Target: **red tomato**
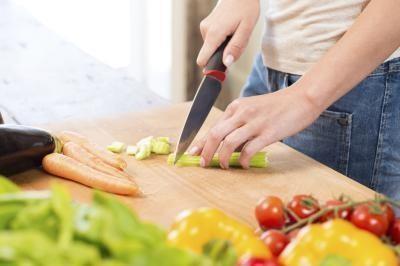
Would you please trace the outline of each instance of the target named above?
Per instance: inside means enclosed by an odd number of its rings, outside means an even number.
[[[272,229],[265,232],[260,237],[263,241],[268,247],[272,254],[277,257],[284,249],[290,241],[289,237],[283,233],[281,231]]]
[[[283,227],[285,223],[285,214],[284,205],[281,199],[277,197],[273,196],[267,196],[259,201],[256,207],[255,212],[256,217],[261,228],[265,230],[272,229],[279,229]]]
[[[287,236],[290,240],[291,241],[296,238],[298,234],[301,229],[299,228],[297,228],[293,230],[288,233]]]
[[[317,200],[310,195],[295,195],[292,200],[288,203],[287,208],[295,214],[301,219],[307,218],[308,217],[314,214],[320,210],[320,207]],[[294,222],[295,218],[293,217],[289,214],[289,215]]]
[[[274,259],[255,258],[247,258],[238,262],[238,266],[280,266],[280,264]]]
[[[397,218],[394,222],[391,228],[390,232],[390,236],[392,240],[396,245],[399,244],[400,244],[400,218]]]
[[[392,225],[395,220],[395,215],[392,207],[391,204],[387,203],[386,203],[382,205],[383,210],[385,215],[388,222],[389,228]]]
[[[388,224],[387,215],[383,211],[382,207],[378,205],[364,204],[356,206],[351,216],[351,222],[356,226],[361,229],[366,230],[374,234],[379,237],[385,235],[388,230]]]
[[[339,218],[348,220],[350,217],[352,209],[350,207],[338,211],[337,216]],[[336,206],[340,206],[347,203],[340,200],[334,199],[330,200],[329,200],[325,203],[324,208],[334,207]],[[323,222],[336,218],[335,215],[334,211],[330,211],[321,217],[320,221]]]

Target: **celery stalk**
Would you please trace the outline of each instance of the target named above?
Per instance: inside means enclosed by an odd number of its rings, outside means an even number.
[[[125,144],[121,142],[117,141],[114,141],[111,145],[107,146],[107,149],[112,152],[116,153],[120,153],[124,150],[125,146]]]
[[[164,142],[168,144],[170,144],[170,140],[169,137],[157,137],[156,140],[158,142]]]
[[[152,145],[154,141],[155,141],[153,136],[149,136],[149,137],[144,138],[138,141],[136,145],[137,146],[139,147],[143,145]]]
[[[128,147],[127,145],[126,153],[129,155],[136,155],[136,154],[138,151],[139,150],[137,146],[135,146],[129,145]]]
[[[151,153],[151,144],[147,143],[149,144],[142,144],[139,148],[138,152],[135,154],[135,158],[138,160],[142,160],[147,158],[150,157]]]
[[[250,163],[250,167],[259,168],[263,168],[267,167],[268,163],[267,157],[265,152],[258,152],[251,158]],[[178,166],[200,166],[200,156],[192,156],[185,153],[179,160],[176,164]],[[234,152],[231,157],[229,161],[229,166],[234,167],[239,167],[241,166],[239,162],[240,152]],[[215,155],[212,160],[210,164],[211,167],[220,167],[219,162],[218,155]],[[175,154],[170,154],[167,161],[169,165],[173,165]]]
[[[165,154],[170,154],[170,144],[163,141],[155,141],[152,146],[152,152],[156,154],[167,155]]]

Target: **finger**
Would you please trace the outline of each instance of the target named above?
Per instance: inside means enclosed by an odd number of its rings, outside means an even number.
[[[242,54],[248,43],[252,30],[252,28],[246,25],[248,24],[244,23],[241,23],[236,30],[230,41],[224,51],[223,61],[226,67],[230,67]]]
[[[206,141],[206,139],[204,136],[203,138],[199,140],[192,144],[192,147],[188,150],[188,154],[193,156],[198,155],[200,155],[202,151]]]
[[[267,142],[265,138],[263,137],[257,137],[247,143],[246,144],[242,150],[239,159],[239,161],[243,168],[247,169],[248,167],[249,169],[250,160],[257,152],[261,150],[266,146],[267,146]]]
[[[240,146],[247,141],[251,139],[254,135],[255,128],[251,125],[247,124],[235,130],[227,136],[225,138],[222,144],[221,148],[219,152],[219,159],[221,168],[226,169],[230,168],[229,167],[229,160],[233,152]]]
[[[201,166],[205,167],[208,166],[212,159],[212,158],[220,145],[223,139],[234,130],[242,126],[242,122],[238,118],[234,117],[230,117],[212,128],[207,136],[206,141],[201,153]]]
[[[208,24],[206,20],[205,19],[201,21],[199,26],[201,35],[203,40],[205,40],[206,35],[208,27]]]
[[[209,29],[207,32],[203,45],[200,50],[199,54],[197,58],[197,64],[202,67],[205,67],[210,58],[216,50],[222,43],[226,38],[226,34],[224,34],[216,29]]]
[[[206,137],[204,137],[199,140],[193,143],[188,151],[189,154],[192,155],[200,155],[202,151],[206,141]],[[218,125],[218,124],[232,116],[234,111],[234,108],[227,108],[227,109],[221,116],[217,121],[214,126]]]

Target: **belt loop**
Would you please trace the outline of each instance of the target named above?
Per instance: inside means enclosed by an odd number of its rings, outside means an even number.
[[[283,86],[283,88],[285,88],[289,86],[289,74],[288,73],[284,73]]]

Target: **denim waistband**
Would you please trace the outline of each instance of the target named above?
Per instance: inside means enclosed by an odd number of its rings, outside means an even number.
[[[385,62],[376,68],[370,75],[381,75],[385,74],[389,72],[400,72],[400,57],[398,57]]]

